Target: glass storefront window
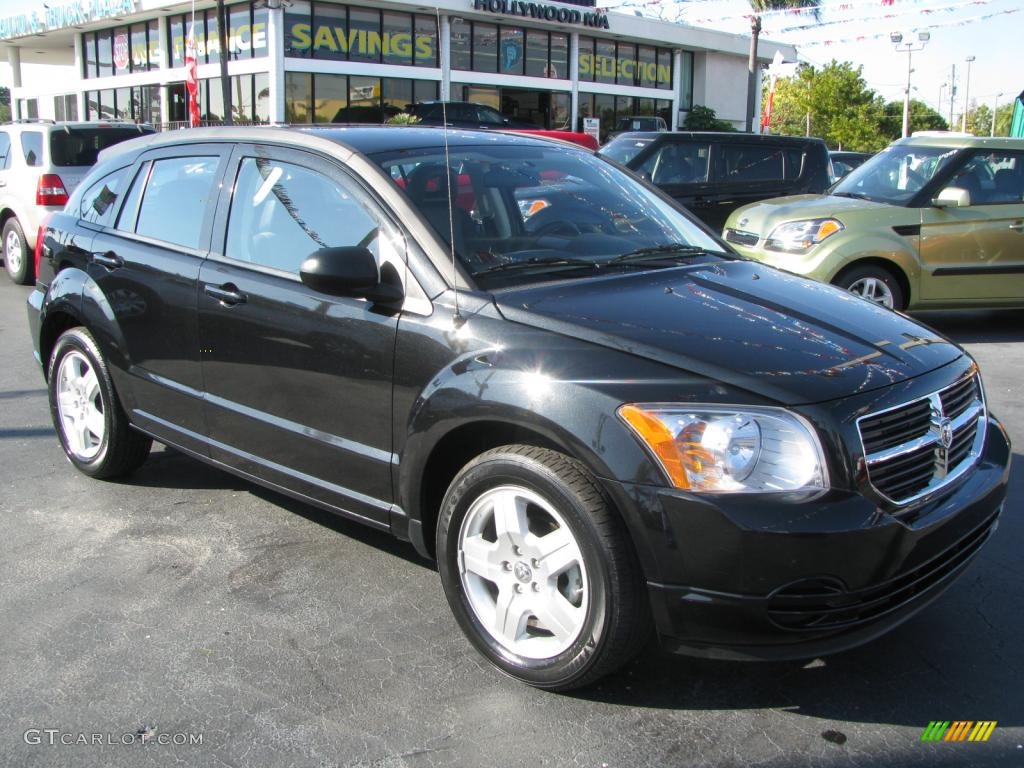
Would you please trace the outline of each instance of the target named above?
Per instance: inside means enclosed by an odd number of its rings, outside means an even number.
[[[381,61],[381,11],[349,7],[349,59],[353,61],[376,62]]]
[[[662,89],[672,89],[672,54],[670,50],[659,48],[657,52],[657,88]]]
[[[439,87],[437,81],[413,80],[413,104],[425,101],[437,100]]]
[[[99,77],[111,76],[113,72],[112,43],[112,30],[106,30],[101,32],[97,33],[97,52],[98,68],[97,73]]]
[[[150,69],[149,54],[149,48],[147,38],[147,28],[146,24],[136,24],[131,26],[130,39],[130,46],[131,68],[132,72],[146,71]]]
[[[656,49],[648,46],[640,46],[638,54],[639,72],[640,75],[638,84],[642,87],[652,88],[656,86],[657,81],[656,56]]]
[[[548,70],[549,42],[549,33],[542,30],[526,29],[526,51],[525,72],[526,76],[541,77],[547,77]]]
[[[637,77],[637,47],[632,44],[619,42],[617,48],[616,81],[619,84],[630,85],[639,85]]]
[[[221,78],[210,78],[200,83],[200,107],[203,121],[216,122],[223,121],[225,113],[224,101]]]
[[[606,83],[610,84],[615,83],[616,53],[616,46],[614,41],[608,41],[597,39],[595,49],[595,81],[601,83]]]
[[[384,118],[387,119],[401,113],[406,112],[413,102],[413,81],[408,79],[392,78],[383,78],[381,82],[381,90]]]
[[[267,35],[268,11],[265,5],[259,6],[254,4],[252,11],[251,44],[252,52],[252,57],[262,57],[267,55]]]
[[[501,27],[499,39],[499,72],[505,74],[523,74],[524,69],[525,37],[523,28],[507,27]]]
[[[471,70],[471,26],[469,22],[460,19],[450,23],[451,34],[450,49],[451,69],[466,70]]]
[[[285,32],[284,49],[286,57],[307,58],[313,57],[312,18],[311,3],[298,0],[285,8],[284,20]]]
[[[580,81],[594,81],[594,50],[595,42],[594,38],[584,36],[580,36],[579,41],[578,66],[578,77]]]
[[[693,77],[693,69],[694,55],[692,51],[683,51],[681,59],[680,86],[680,98],[679,109],[688,111],[692,109]]]
[[[285,72],[285,120],[290,123],[308,123],[312,121],[312,75],[309,73]]]
[[[114,91],[115,105],[115,114],[118,120],[132,120],[132,109],[130,92],[130,88],[121,88]]]
[[[385,11],[382,15],[382,46],[384,63],[409,66],[413,65],[414,41],[412,34],[412,18],[410,14]]]
[[[205,41],[199,41],[201,25],[197,23],[197,45],[200,49],[200,53],[205,53],[206,63],[218,63],[220,60],[219,56],[220,50],[219,28],[216,10],[212,9],[205,12]]]
[[[130,36],[129,29],[124,27],[120,27],[111,30],[113,73],[115,75],[120,75],[129,74],[131,70],[131,63]]]
[[[87,78],[95,78],[97,74],[96,41],[94,32],[83,35],[83,51],[85,62],[85,71],[84,76]]]
[[[568,60],[569,50],[568,35],[561,33],[551,33],[550,38],[551,45],[548,77],[560,79],[569,79],[569,74]]]
[[[99,119],[114,119],[115,113],[114,90],[109,89],[97,92],[98,116]]]
[[[380,78],[363,76],[350,76],[349,81],[349,104],[346,122],[379,123],[383,121],[380,106]]]
[[[473,58],[472,69],[476,72],[497,72],[497,25],[474,22],[472,26],[473,30],[472,38],[473,44]]]
[[[170,38],[169,43],[169,47],[171,58],[171,66],[176,68],[184,65],[184,55],[186,27],[183,17],[178,16],[172,18],[168,26],[168,30]]]
[[[254,94],[254,105],[253,120],[260,122],[269,122],[270,100],[269,77],[268,73],[258,73],[253,76]]]
[[[416,66],[438,67],[437,55],[438,47],[438,30],[436,18],[429,16],[415,15],[415,51],[414,62]]]
[[[551,104],[550,123],[552,129],[562,130],[566,130],[570,129],[571,105],[571,99],[570,94],[562,92],[556,92],[551,94]]]
[[[645,116],[655,116],[655,100],[650,98],[639,98],[637,100],[636,115]]]
[[[343,75],[316,74],[314,78],[315,92],[313,122],[321,123],[344,122],[349,100],[348,77]]]
[[[628,97],[618,96],[616,99],[615,111],[616,109],[616,124],[619,117],[630,117],[637,114],[635,100],[633,97]]]
[[[231,60],[247,59],[252,57],[252,28],[250,16],[250,6],[247,4],[231,5],[227,8],[229,19],[229,48]]]
[[[310,35],[312,39],[311,48],[313,58],[331,60],[345,60],[348,55],[349,42],[351,38],[349,34],[347,6],[319,3],[314,4],[313,26]]]

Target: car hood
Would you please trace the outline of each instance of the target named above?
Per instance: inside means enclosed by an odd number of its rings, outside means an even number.
[[[854,217],[906,219],[917,222],[919,215],[918,211],[883,203],[831,195],[798,195],[765,200],[737,209],[729,218],[724,227],[765,235],[778,224],[796,220],[834,217],[844,222]]]
[[[964,354],[955,344],[907,318],[838,289],[743,259],[585,280],[566,281],[503,291],[495,295],[496,306],[508,319],[605,346],[736,386],[788,405],[826,401],[890,385],[941,367]]]

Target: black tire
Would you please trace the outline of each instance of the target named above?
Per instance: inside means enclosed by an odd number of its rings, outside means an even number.
[[[597,483],[579,462],[558,452],[533,446],[508,445],[485,452],[466,465],[452,482],[441,505],[436,537],[439,574],[449,603],[462,630],[477,649],[504,674],[536,687],[551,690],[567,690],[582,687],[619,668],[636,654],[650,634],[651,622],[645,586],[625,525],[606,500]],[[464,584],[460,543],[467,515],[485,493],[501,493],[505,488],[519,488],[535,495],[556,510],[575,540],[585,568],[577,571],[580,596],[586,590],[586,602],[580,597],[578,634],[566,633],[567,648],[547,658],[523,656],[506,647],[480,619]],[[517,563],[514,569],[506,562],[503,569],[525,583],[514,587],[524,600],[537,599],[525,582],[535,577],[540,583],[541,565],[533,559],[534,575],[524,579]],[[533,642],[528,633],[547,632],[529,622],[541,622],[537,614],[527,618],[523,637]],[[498,603],[501,589],[495,581],[492,598]],[[517,549],[515,556],[529,557]],[[564,574],[554,577],[561,584]]]
[[[27,285],[34,281],[34,272],[33,255],[29,251],[23,229],[17,219],[12,217],[5,224],[2,231],[2,250],[5,268],[11,280],[16,284]]]
[[[892,271],[883,266],[876,264],[864,264],[848,269],[841,273],[833,280],[833,284],[843,289],[885,306],[889,304],[867,295],[862,289],[872,285],[884,291],[888,291],[891,302],[891,308],[898,311],[905,309],[907,300],[900,282]],[[874,284],[870,281],[879,281]]]
[[[63,449],[73,465],[85,474],[98,479],[108,479],[126,475],[138,468],[147,459],[152,440],[131,428],[115,390],[106,364],[92,335],[85,328],[77,327],[64,332],[56,342],[48,365],[48,385],[51,416]],[[75,439],[75,425],[82,425],[86,438]],[[96,430],[89,429],[86,413],[95,416]],[[97,434],[102,423],[102,435]],[[76,377],[76,369],[83,374]]]

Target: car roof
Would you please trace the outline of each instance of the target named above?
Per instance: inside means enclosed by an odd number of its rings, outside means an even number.
[[[681,137],[693,139],[723,142],[741,142],[745,143],[756,142],[767,143],[802,144],[811,143],[820,144],[824,143],[822,139],[815,137],[768,135],[740,132],[681,131],[634,131],[619,134],[615,140],[626,139],[655,139],[661,137]]]
[[[192,143],[225,142],[256,142],[275,143],[312,149],[330,150],[323,142],[330,142],[338,147],[366,155],[403,150],[412,150],[439,147],[443,142],[444,128],[423,126],[388,126],[366,125],[336,126],[326,127],[297,127],[223,126],[170,131],[145,135],[139,139],[115,145],[101,153],[101,159],[105,161],[120,154],[135,153],[159,147],[175,146]],[[550,147],[556,143],[550,140],[503,132],[468,129],[447,129],[447,142],[450,147],[492,145],[499,143],[504,145]]]
[[[944,135],[938,132],[933,132],[926,136],[914,136],[895,141],[891,146],[901,146],[906,145],[917,146],[956,148],[960,149],[975,148],[983,148],[1009,150],[1024,150],[1024,138],[990,137],[973,137],[960,134],[952,134]]]

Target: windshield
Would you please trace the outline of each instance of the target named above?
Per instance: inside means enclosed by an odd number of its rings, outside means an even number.
[[[654,140],[652,139],[623,138],[616,138],[600,149],[599,153],[619,162],[626,165]]]
[[[87,128],[69,127],[65,129],[58,128],[50,133],[50,145],[51,161],[53,165],[63,167],[78,166],[91,166],[95,164],[100,151],[121,142],[154,132],[151,128]]]
[[[958,155],[960,149],[906,145],[894,145],[882,151],[851,171],[832,190],[832,194],[866,199],[896,205],[905,205],[927,184]]]
[[[575,279],[606,273],[609,269],[656,268],[721,253],[723,247],[675,207],[614,166],[588,154],[560,147],[491,144],[452,147],[447,172],[443,147],[408,150],[371,156],[405,193],[445,243],[454,237],[454,250],[466,270],[484,287],[500,287],[544,279]],[[452,191],[452,218],[449,222],[449,184]]]

